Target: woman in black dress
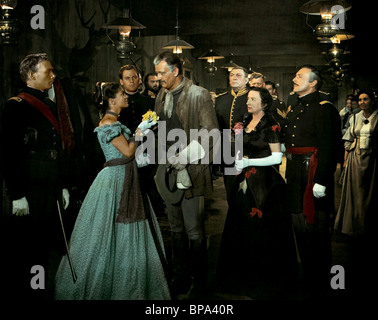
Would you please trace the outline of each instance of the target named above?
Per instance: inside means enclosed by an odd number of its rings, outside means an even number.
[[[248,94],[248,113],[245,117],[242,130],[235,130],[235,134],[243,134],[243,158],[239,154],[239,159],[234,162],[239,174],[235,176],[235,180],[230,197],[231,201],[225,224],[218,263],[217,281],[222,291],[250,296],[255,299],[283,298],[288,294],[297,270],[295,244],[290,222],[290,216],[285,207],[285,182],[277,169],[282,160],[281,146],[279,139],[280,127],[268,110],[272,102],[269,92],[264,88],[253,87]]]

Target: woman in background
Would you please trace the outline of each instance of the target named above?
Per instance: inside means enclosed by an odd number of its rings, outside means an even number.
[[[162,237],[154,212],[146,195],[141,192],[135,157],[136,144],[131,137],[131,131],[117,120],[122,109],[128,107],[127,95],[123,91],[119,83],[103,83],[96,83],[95,102],[102,118],[95,131],[106,159],[104,167],[99,173],[90,188],[80,210],[70,241],[70,252],[73,266],[77,274],[77,279],[74,283],[67,255],[63,257],[56,275],[55,299],[89,299],[93,300],[110,299],[152,300],[171,299],[164,271],[165,256]]]
[[[351,116],[349,120],[349,126],[343,137],[345,141],[345,159],[344,166],[345,173],[342,187],[340,203],[335,222],[335,229],[346,235],[349,245],[349,258],[350,276],[348,277],[350,285],[353,289],[353,294],[360,296],[370,292],[369,287],[373,288],[377,283],[377,263],[373,253],[376,249],[377,239],[376,231],[378,206],[378,169],[377,165],[378,143],[378,118],[377,99],[375,93],[371,90],[362,90],[358,95],[358,101],[361,111]]]

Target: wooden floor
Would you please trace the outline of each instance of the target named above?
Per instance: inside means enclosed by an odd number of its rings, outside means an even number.
[[[208,259],[209,271],[208,275],[210,292],[211,292],[208,298],[212,300],[216,299],[237,300],[247,300],[252,298],[243,296],[223,294],[210,290],[215,287],[215,274],[222,234],[228,207],[226,199],[226,195],[222,177],[220,177],[213,181],[214,185],[214,190],[211,197],[205,199],[205,225],[207,237],[208,251]],[[346,260],[345,244],[343,239],[334,235],[332,239],[333,261],[333,265],[344,265]],[[168,222],[166,216],[158,217],[165,244],[168,258],[170,257],[170,234]],[[341,188],[337,182],[340,174],[340,166],[339,164],[335,176],[335,208],[337,209],[339,204]],[[286,159],[284,157],[280,170],[281,174],[284,178],[285,172]],[[343,292],[339,292],[336,294],[342,298],[345,293]],[[301,299],[301,297],[299,296],[295,298]]]

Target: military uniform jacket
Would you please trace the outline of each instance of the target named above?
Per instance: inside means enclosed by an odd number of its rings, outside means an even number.
[[[287,120],[283,132],[286,148],[293,147],[316,147],[318,151],[317,155],[318,163],[314,179],[314,183],[326,186],[333,177],[336,167],[339,147],[341,142],[340,119],[337,109],[328,101],[324,100],[318,92],[314,92],[297,99],[296,103],[292,105],[287,115]]]
[[[285,103],[277,98],[277,96],[272,96],[273,99],[272,104],[270,108],[270,111],[271,113],[277,121],[283,119],[281,118],[286,118],[286,107]]]
[[[11,200],[15,200],[26,196],[29,201],[31,196],[38,186],[47,185],[52,194],[58,190],[66,186],[65,176],[62,146],[62,142],[60,134],[57,129],[39,110],[21,98],[15,97],[8,100],[3,111],[2,122],[1,149],[2,170],[8,195]],[[58,119],[56,112],[54,108],[55,103],[51,101],[47,102],[48,97],[43,92],[28,87],[23,91],[32,95],[45,103],[49,103],[50,110],[52,111],[56,119]],[[42,197],[47,196],[39,194],[35,197]]]
[[[248,112],[247,105],[246,105],[248,97],[248,91],[245,87],[244,89],[242,89],[236,94],[230,91],[217,97],[215,101],[215,110],[220,130],[227,129],[231,129],[239,122],[243,122],[244,115]]]
[[[119,121],[132,131],[133,134],[137,127],[142,121],[142,117],[147,111],[151,109],[151,99],[140,94],[140,92],[136,92],[135,94],[128,94],[128,101],[129,107],[122,109],[120,114]]]
[[[155,101],[157,94],[157,93],[153,95],[150,95],[147,93],[151,91],[147,90],[147,89],[141,93],[141,96],[145,98],[148,103],[148,106],[150,110],[154,110],[155,105]]]

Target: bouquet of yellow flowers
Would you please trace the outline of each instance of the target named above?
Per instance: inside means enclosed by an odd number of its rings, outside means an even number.
[[[160,119],[159,118],[156,113],[157,112],[153,111],[149,110],[149,111],[145,113],[142,117],[142,121],[144,121],[148,120],[150,122],[156,122]]]

